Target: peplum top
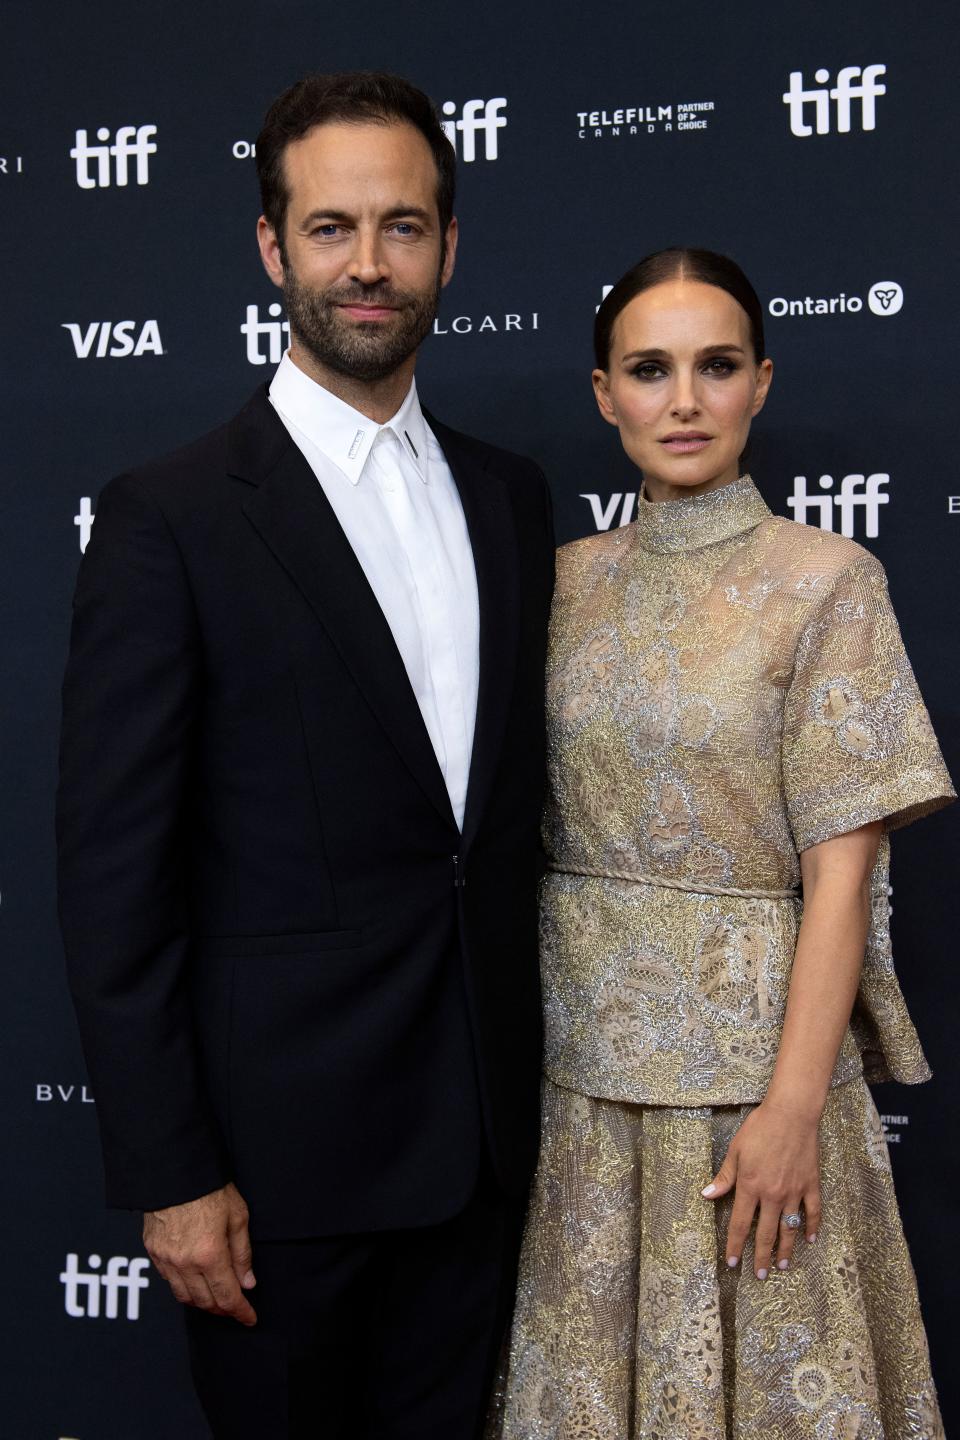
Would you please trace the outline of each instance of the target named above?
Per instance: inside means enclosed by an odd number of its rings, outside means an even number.
[[[540,903],[546,1075],[557,1084],[596,1097],[677,1107],[749,1103],[763,1099],[776,1060],[801,912],[799,852],[879,818],[886,829],[872,878],[872,920],[854,1013],[840,1049],[832,1084],[858,1076],[917,1083],[930,1073],[893,969],[888,920],[888,833],[956,798],[893,616],[882,565],[847,538],[773,516],[748,475],[713,492],[658,504],[641,497],[634,524],[564,546],[559,553],[547,679],[550,785],[543,832],[549,865]]]

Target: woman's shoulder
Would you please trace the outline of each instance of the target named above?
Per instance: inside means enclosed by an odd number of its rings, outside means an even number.
[[[620,550],[625,543],[628,531],[624,526],[614,530],[600,532],[568,542],[558,548],[556,555],[556,574],[558,590],[582,587],[583,583],[598,567],[603,570],[609,562],[616,559]]]
[[[628,527],[619,527],[615,529],[585,536],[566,543],[559,547],[556,555],[558,571],[580,571],[608,558],[614,558],[625,543],[629,532]]]
[[[789,577],[815,576],[820,588],[828,588],[850,573],[869,574],[884,579],[884,570],[879,560],[867,549],[850,538],[818,527],[797,522],[782,516],[771,515],[758,526],[755,534],[757,542],[764,552],[764,564],[771,570]]]

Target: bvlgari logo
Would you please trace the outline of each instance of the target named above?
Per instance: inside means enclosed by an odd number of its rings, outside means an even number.
[[[42,1104],[94,1104],[94,1098],[87,1085],[72,1083],[66,1085],[59,1083],[37,1083],[35,1089],[35,1102]]]
[[[657,103],[636,102],[624,105],[586,109],[575,112],[578,138],[582,140],[615,140],[673,133],[706,131],[715,110],[715,102],[711,100],[695,100],[675,101],[665,104]]]
[[[472,315],[466,314],[448,318],[437,317],[434,322],[432,333],[437,336],[457,335],[512,333],[524,331],[535,331],[539,329],[539,312],[508,312],[494,314]]]

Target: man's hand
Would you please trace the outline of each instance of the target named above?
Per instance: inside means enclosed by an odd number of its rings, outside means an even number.
[[[254,1287],[247,1207],[235,1186],[231,1184],[192,1201],[144,1214],[143,1243],[157,1270],[169,1284],[176,1299],[214,1314],[232,1317],[248,1327],[256,1324],[256,1313],[243,1292]]]

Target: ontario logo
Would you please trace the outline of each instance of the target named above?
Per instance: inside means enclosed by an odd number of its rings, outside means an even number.
[[[868,290],[865,301],[862,296],[843,292],[832,296],[774,297],[768,302],[768,313],[775,318],[798,318],[831,315],[853,315],[863,313],[865,304],[869,312],[882,318],[896,315],[904,307],[904,288],[895,280],[882,280],[874,283]]]

